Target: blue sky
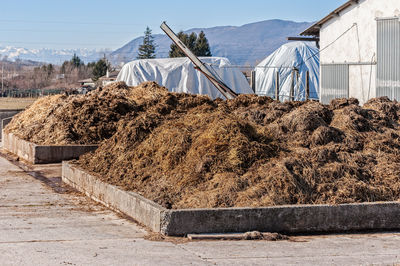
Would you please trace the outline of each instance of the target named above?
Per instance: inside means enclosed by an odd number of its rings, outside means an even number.
[[[115,49],[120,47],[135,38],[141,36],[147,25],[156,33],[162,33],[158,26],[165,20],[176,31],[199,27],[223,26],[228,25],[238,26],[249,23],[271,19],[293,20],[298,22],[319,20],[331,11],[345,2],[346,0],[208,0],[193,1],[187,0],[150,0],[146,1],[102,0],[0,0],[1,13],[0,20],[0,46],[14,46],[30,48],[83,48],[98,49],[102,48]]]

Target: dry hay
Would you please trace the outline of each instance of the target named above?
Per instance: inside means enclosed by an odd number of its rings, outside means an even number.
[[[93,91],[85,95],[74,95],[68,96],[64,95],[50,96],[39,99],[32,105],[23,112],[14,117],[12,121],[6,128],[6,132],[10,132],[25,140],[44,145],[57,144],[95,144],[112,136],[116,130],[117,122],[128,113],[133,112],[140,112],[144,106],[150,105],[160,97],[167,93],[167,89],[163,88],[152,82],[145,83],[140,86],[128,88],[124,83],[119,82]],[[149,91],[151,96],[147,98],[141,96],[145,95],[144,91]]]
[[[282,103],[273,101],[269,98],[245,95],[229,101],[211,100],[204,96],[168,93],[164,95],[158,95],[152,105],[140,113],[132,112],[120,121],[115,135],[103,142],[97,151],[81,157],[77,164],[96,174],[105,181],[138,193],[168,208],[249,207],[291,204],[313,204],[328,203],[333,204],[398,200],[400,196],[400,134],[398,121],[400,105],[383,98],[370,100],[363,109],[355,99],[342,99],[333,101],[329,106],[314,102],[292,102]]]
[[[251,207],[290,204],[333,204],[400,200],[400,104],[385,98],[372,99],[361,108],[356,99],[339,99],[326,106],[316,102],[276,102],[269,98],[242,94],[237,99],[225,101],[219,99],[212,101],[206,96],[171,93],[151,81],[136,87],[128,87],[123,83],[117,83],[83,96],[53,96],[40,99],[24,112],[16,116],[5,130],[38,144],[63,144],[76,143],[85,144],[101,142],[99,149],[93,153],[82,156],[78,163],[107,182],[138,193],[168,208],[241,207]]]

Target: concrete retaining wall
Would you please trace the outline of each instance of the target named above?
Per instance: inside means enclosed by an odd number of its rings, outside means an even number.
[[[98,145],[37,145],[31,142],[26,141],[21,139],[17,137],[11,133],[5,133],[3,129],[3,148],[15,154],[26,161],[35,164],[55,163],[59,163],[64,160],[77,159],[81,155],[94,150],[97,149]]]
[[[166,235],[179,236],[195,233],[229,233],[253,231],[288,233],[312,233],[358,231],[369,230],[393,230],[400,229],[400,202],[335,205],[307,205],[283,206],[260,208],[195,209],[177,210],[168,210],[149,200],[135,193],[123,191],[116,187],[103,182],[68,162],[63,162],[62,180],[78,190],[85,193],[93,199],[125,214],[156,231]]]
[[[0,121],[7,118],[11,118],[15,115],[24,110],[22,109],[15,109],[13,110],[0,110]],[[1,123],[0,135],[0,139],[2,139],[2,130],[7,123],[3,126],[3,123]],[[9,121],[11,120],[6,120]]]
[[[66,183],[80,191],[95,200],[113,209],[121,212],[127,215],[156,232],[160,232],[161,218],[167,210],[161,206],[135,193],[123,191],[115,186],[105,183],[93,176],[86,173],[82,170],[68,162],[64,161],[62,167],[62,180]]]
[[[170,221],[165,230],[171,234],[180,234],[181,232],[200,233],[221,233],[254,231],[267,232],[292,233],[309,233],[338,232],[372,230],[389,230],[400,229],[400,204],[396,202],[385,203],[349,204],[336,206],[324,205],[285,206],[262,208],[247,208],[188,210],[177,210],[172,212]]]

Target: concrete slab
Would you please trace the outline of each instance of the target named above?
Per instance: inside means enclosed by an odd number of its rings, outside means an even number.
[[[124,191],[115,186],[108,184],[89,174],[77,166],[69,162],[63,162],[62,178],[64,182],[83,192],[93,199],[125,214],[147,226],[156,232],[171,236],[183,236],[188,234],[215,233],[233,233],[253,231],[287,233],[319,233],[373,230],[391,230],[400,229],[400,202],[329,205],[305,205],[279,206],[260,208],[232,208],[200,209],[168,210],[150,201],[135,193]]]
[[[91,240],[57,241],[45,242],[6,243],[4,244],[0,243],[0,257],[4,263],[2,265],[206,265],[212,265],[212,263],[206,261],[193,254],[186,252],[182,249],[171,243],[163,243],[161,246],[159,243],[147,241],[140,239],[121,239],[119,240],[101,240],[103,241]]]
[[[21,139],[11,133],[6,133],[3,129],[3,137],[2,141],[4,149],[18,156],[24,160],[33,164],[40,164],[59,163],[64,160],[76,159],[83,154],[97,149],[99,145],[38,145],[34,143],[27,141]]]
[[[175,254],[182,255],[182,248],[171,243],[163,243],[147,241],[142,238],[148,233],[141,227],[130,221],[120,217],[111,211],[85,197],[81,194],[67,190],[61,193],[55,191],[63,191],[61,187],[57,189],[47,186],[48,182],[36,178],[4,159],[0,156],[0,257],[1,265],[52,265],[56,264],[95,265],[115,265],[150,264],[150,262],[162,262],[168,259],[169,253],[174,254],[170,261],[177,264],[187,264],[197,261],[197,265],[204,264],[203,260],[189,253],[185,254],[183,259]],[[54,166],[50,165],[28,166],[29,172],[44,173],[48,179],[58,178],[60,182],[61,164]]]
[[[0,156],[0,206],[0,243],[0,265],[158,265],[274,265],[278,264],[325,265],[340,265],[381,264],[394,265],[399,262],[400,238],[399,233],[295,237],[288,241],[273,242],[259,241],[216,241],[180,243],[173,240],[157,242],[145,240],[146,231],[131,221],[118,216],[113,212],[90,200],[82,194],[65,189],[60,182],[51,182],[30,175]],[[54,166],[34,166],[28,169],[30,173],[38,171],[45,173],[45,177],[53,181],[61,170]],[[53,186],[59,184],[58,188]]]
[[[400,247],[400,234],[386,233],[388,234],[346,235],[312,236],[308,237],[295,237],[290,241],[267,242],[263,241],[254,241],[228,242],[218,241],[210,242],[192,242],[181,245],[187,250],[218,265],[226,265],[230,264],[237,265],[275,265],[280,264],[301,265],[391,265],[400,262],[400,254],[398,251]]]

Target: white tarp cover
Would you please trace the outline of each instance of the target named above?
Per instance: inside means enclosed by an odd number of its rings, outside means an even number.
[[[200,94],[209,95],[212,99],[219,98],[226,99],[201,72],[195,69],[193,63],[187,58],[167,58],[165,59],[146,59],[136,60],[125,64],[118,75],[117,80],[126,82],[128,86],[136,86],[145,81],[155,81],[159,84],[166,87],[172,92],[181,92],[195,94]],[[199,59],[211,66],[223,81],[227,85],[234,91],[239,94],[251,94],[255,93],[251,89],[244,75],[238,69],[230,68],[231,64],[227,58],[217,57],[203,57]]]
[[[256,94],[274,97],[275,95],[275,88],[276,72],[279,71],[280,81],[280,100],[288,100],[290,95],[290,90],[292,82],[292,70],[294,66],[299,69],[299,81],[295,83],[294,96],[297,101],[305,100],[305,94],[306,72],[310,71],[310,98],[319,100],[319,50],[313,43],[307,42],[290,42],[282,46],[261,62],[255,69],[256,75]]]

